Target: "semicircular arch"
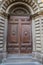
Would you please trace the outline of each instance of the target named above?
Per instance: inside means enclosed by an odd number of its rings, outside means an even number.
[[[39,10],[39,8],[37,4],[34,0],[4,0],[1,6],[2,6],[1,9],[2,12],[4,12],[8,13],[9,9],[14,5],[18,3],[21,4],[25,4],[27,7],[28,5],[28,7],[30,10],[32,14],[37,13]]]

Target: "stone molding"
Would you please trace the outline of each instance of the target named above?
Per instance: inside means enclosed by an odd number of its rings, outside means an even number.
[[[36,13],[32,15],[29,15],[33,18],[34,18],[38,16],[43,15],[43,11]],[[14,14],[10,14],[3,12],[4,13],[0,12],[0,16],[5,17],[3,18],[7,18],[9,15],[13,15]]]
[[[0,16],[6,18],[8,17],[8,14],[4,12],[2,12],[4,13],[0,12]]]

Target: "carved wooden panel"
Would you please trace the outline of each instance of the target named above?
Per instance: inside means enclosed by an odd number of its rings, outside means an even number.
[[[32,51],[32,41],[31,28],[31,22],[29,18],[30,17],[20,16],[11,16],[10,20],[9,20],[8,33],[9,31],[8,36],[8,46],[7,44],[8,48],[8,53],[31,53]]]
[[[31,39],[32,41],[31,37],[32,39],[31,34],[31,21],[30,24],[27,20],[26,23],[24,20],[24,23],[21,23],[21,53],[27,53],[32,52],[32,46]]]
[[[18,24],[11,24],[10,36],[10,40],[13,42],[17,43],[18,41]]]
[[[23,24],[22,27],[22,42],[25,43],[29,43],[30,41],[30,32],[29,28],[30,28],[28,24]]]
[[[19,48],[18,35],[18,23],[9,23],[9,28],[8,41],[8,53],[19,53]]]

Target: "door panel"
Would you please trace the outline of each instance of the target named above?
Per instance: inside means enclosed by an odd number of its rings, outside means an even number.
[[[10,24],[12,23],[9,24],[9,28],[8,41],[8,52],[11,53],[19,53],[19,48],[18,35],[18,23],[14,24],[15,23]]]
[[[10,32],[9,36],[10,34],[10,40],[9,41],[11,42],[18,43],[18,24],[10,24],[10,29],[11,27]]]
[[[21,53],[27,53],[32,52],[32,48],[31,39],[31,24],[28,23],[27,25],[27,22],[25,22],[21,24],[21,48],[20,46],[21,50]]]
[[[22,36],[22,41],[21,42],[25,43],[29,43],[30,41],[30,31],[29,30],[30,26],[27,24],[23,24],[22,27],[22,33],[21,38]]]
[[[31,28],[31,21],[29,17],[27,16],[28,17],[24,16],[11,16],[9,20],[8,27],[8,40],[7,49],[8,53],[31,53],[32,51],[32,41]]]

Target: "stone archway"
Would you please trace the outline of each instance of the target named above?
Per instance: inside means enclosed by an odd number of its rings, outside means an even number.
[[[25,1],[23,2],[23,1],[17,1],[17,2],[15,1],[14,3],[11,4],[10,6],[10,2],[8,8],[7,7],[5,11],[6,11],[6,13],[8,13],[9,14],[11,12],[11,10],[13,10],[13,8],[15,6],[17,7],[19,5],[20,6],[20,5],[23,5],[23,6],[25,9],[27,8],[27,11],[29,11],[30,14],[33,14],[36,13],[34,10],[34,9],[32,10],[32,7],[30,5],[27,4],[27,2],[25,2]],[[36,6],[37,4],[34,5],[34,7],[36,7],[38,9]],[[34,4],[34,2],[32,4]],[[1,7],[4,8],[4,7]],[[18,5],[16,6],[16,5]],[[3,5],[4,6],[4,5]],[[18,8],[19,8],[19,7]],[[26,7],[26,8],[25,7]],[[15,9],[15,8],[14,9]]]
[[[15,0],[4,0],[2,3],[0,11],[1,13],[1,14],[0,18],[1,22],[5,23],[3,24],[4,28],[3,26],[4,30],[1,29],[2,32],[3,30],[3,35],[5,36],[1,37],[5,40],[3,41],[4,40],[1,41],[3,46],[1,49],[4,53],[3,55],[5,56],[6,52],[6,42],[7,30],[7,26],[8,20],[6,16],[8,16],[10,10],[12,6],[14,6],[16,4],[23,4],[29,8],[32,18],[32,30],[33,34],[32,32],[33,36],[33,50],[34,54],[33,54],[36,58],[37,54],[36,52],[40,53],[38,52],[40,51],[41,53],[41,41],[40,43],[41,40],[40,39],[41,35],[40,37],[41,32],[40,32],[41,29],[40,28],[41,27],[40,24],[41,24],[40,21],[40,15],[38,14],[40,10],[38,4],[33,0],[17,0],[19,1]],[[40,31],[39,29],[38,31],[37,28],[40,29]],[[40,35],[38,36],[37,37],[38,34]],[[0,24],[2,25],[2,23]],[[38,23],[39,23],[39,24],[38,25]],[[34,32],[33,33],[33,31],[34,31]],[[3,43],[4,43],[4,44],[3,45]],[[36,54],[35,55],[35,53],[36,53]],[[38,33],[38,32],[39,32],[39,33]]]
[[[17,2],[20,3],[18,2],[24,3],[31,7],[31,10],[35,11],[33,12],[35,13],[39,11],[39,7],[38,6],[34,0],[17,0],[19,1],[15,0],[8,0],[10,1],[7,0],[2,2],[4,4],[0,5],[2,6],[1,9],[2,12],[6,12],[7,8],[9,11],[10,7],[8,7],[13,5],[11,4],[15,5],[13,4]],[[8,12],[8,11],[7,10],[7,12]]]
[[[22,3],[22,2],[15,2],[15,3],[10,5],[10,6],[8,7],[7,11],[11,17],[17,17],[18,20],[18,24],[20,24],[20,25],[18,25],[18,27],[20,26],[20,27],[25,25],[25,26],[29,27],[30,25],[27,25],[25,21],[25,19],[31,16],[31,13],[28,7],[25,5],[25,3]],[[8,49],[10,49],[11,47],[9,47],[9,45],[11,46],[10,42],[9,42],[10,40],[8,41],[9,44],[8,44],[7,50],[9,54],[9,52],[11,53],[25,53],[26,54],[26,53],[29,53],[31,51],[32,54],[32,46],[31,45],[32,43],[31,43],[32,40],[30,42],[24,41],[24,42],[21,41],[19,39],[18,42],[16,42],[16,45],[14,41],[11,41],[11,42],[14,42],[12,44],[15,44],[15,45],[12,45],[14,48],[12,48],[15,49],[16,48],[17,49],[18,48],[19,50],[15,50],[14,51],[11,49],[11,50],[8,50]],[[24,25],[22,25],[19,23],[19,20],[21,20],[21,18],[23,19],[24,16]],[[29,45],[28,45],[28,48],[25,46],[26,45],[26,42],[27,42],[27,44],[31,43],[30,46],[31,46],[30,48],[31,48],[31,50],[29,51]],[[15,29],[18,29],[18,31],[20,30],[19,28],[15,28]],[[20,32],[21,35],[24,34],[23,32],[22,33]],[[20,38],[20,35],[18,34],[19,36],[18,38]],[[27,37],[27,39],[30,39]],[[25,45],[23,45],[23,42]],[[17,26],[17,24],[15,26]],[[17,43],[19,44],[17,45]],[[26,49],[28,49],[27,51]],[[12,50],[12,52],[10,52]],[[13,16],[10,15],[13,15]],[[31,19],[30,19],[31,22]],[[13,23],[13,20],[12,20]],[[25,31],[26,29],[24,30]],[[18,33],[18,32],[15,32]],[[21,16],[19,17],[19,16]],[[20,18],[20,17],[22,17]],[[17,36],[16,37],[17,38]],[[18,46],[16,47],[16,46]],[[23,49],[23,48],[25,48]],[[12,18],[13,19],[13,18]],[[29,20],[28,20],[29,21]],[[22,22],[21,22],[22,23]],[[14,26],[14,25],[13,25]],[[21,25],[21,26],[20,25]],[[22,29],[22,28],[21,28]],[[9,29],[10,30],[10,29]],[[21,30],[22,31],[22,30]],[[29,31],[29,30],[28,30]],[[9,35],[8,35],[9,36]],[[22,36],[21,36],[22,37]],[[11,37],[10,37],[11,38]],[[17,41],[17,40],[16,40]],[[29,40],[28,40],[29,41]],[[20,41],[20,42],[19,41]],[[22,44],[21,43],[22,43]],[[24,47],[23,47],[24,46]],[[21,50],[22,49],[22,50]],[[25,50],[24,49],[25,49]],[[24,52],[23,52],[24,51]]]

